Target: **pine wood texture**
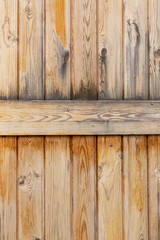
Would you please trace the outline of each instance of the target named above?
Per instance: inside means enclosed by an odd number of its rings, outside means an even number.
[[[124,69],[124,99],[148,99],[148,64],[149,66],[148,59],[148,54],[149,49],[148,40],[148,27],[147,16],[148,10],[147,0],[141,0],[143,1],[135,0],[124,0],[123,6],[124,10],[124,17],[123,21],[124,29]]]
[[[156,100],[160,99],[160,80],[159,82],[160,76],[160,29],[160,1],[158,0],[150,0],[149,3],[149,33],[150,56],[150,90],[149,95],[150,99],[152,99]]]
[[[89,102],[73,101],[63,101],[59,102],[51,101],[34,101],[26,102],[0,101],[0,135],[68,135],[84,135],[102,135],[106,134],[110,135],[121,134],[160,134],[160,127],[159,129],[160,121],[160,102],[149,102],[145,101],[135,102],[125,101],[120,102],[108,101],[93,101]]]
[[[17,211],[16,190],[17,192],[16,182],[17,160],[17,142],[15,137],[0,137],[0,239],[7,240],[16,240],[17,238],[17,214],[16,216]]]
[[[122,145],[120,136],[114,137],[105,136],[103,137],[98,137],[97,147],[98,153],[98,157],[97,155],[98,161],[98,236],[100,240],[118,239],[121,240],[122,238],[122,176],[121,172],[122,154]]]
[[[86,240],[90,239],[95,240],[97,239],[96,234],[96,227],[97,223],[96,212],[96,139],[97,138],[93,137],[76,136],[72,138],[72,187],[73,191],[72,210],[72,232],[73,240],[78,240],[82,239]]]
[[[99,66],[98,71],[99,77],[98,75],[99,81],[99,99],[122,99],[123,93],[122,65],[122,1],[116,0],[115,1],[111,0],[108,1],[104,0],[98,0],[98,12],[99,10],[98,18],[99,22],[98,27],[98,36]]]
[[[19,65],[19,95],[20,99],[43,99],[44,94],[43,85],[43,0],[38,0],[40,1],[34,0],[30,1],[26,0],[22,1],[19,0],[19,16],[18,14],[19,20],[19,57],[18,61]]]
[[[124,240],[148,239],[148,215],[147,192],[147,139],[145,136],[135,137],[123,137],[123,228]]]
[[[44,180],[44,143],[43,138],[39,137],[40,138],[34,137],[20,137],[18,140],[18,239],[44,239]]]
[[[46,75],[45,82],[46,80],[45,89],[45,95],[46,99],[57,99],[61,100],[70,98],[70,85],[71,87],[70,80],[70,0],[46,0],[46,19],[45,24],[46,28],[45,29],[46,34],[45,37],[46,59],[46,72],[45,77]]]
[[[70,174],[71,163],[70,152],[70,137],[62,137],[46,137],[45,142],[45,227],[45,238],[48,240],[53,239],[57,240],[62,239],[66,240],[71,239],[71,198],[70,183],[71,179]]]
[[[0,2],[1,15],[0,16],[0,24],[1,28],[0,33],[0,71],[1,75],[0,80],[0,99],[16,99],[17,97],[17,45],[18,41],[17,12],[18,0],[6,1],[8,0],[4,0]]]
[[[92,0],[83,1],[79,0],[75,1],[76,0],[71,0],[71,28],[72,46],[71,50],[72,54],[71,53],[72,61],[72,99],[82,99],[95,100],[97,97],[97,40],[96,21],[97,17],[96,10],[96,1]]]

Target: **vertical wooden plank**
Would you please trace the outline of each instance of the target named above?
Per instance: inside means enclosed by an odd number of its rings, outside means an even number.
[[[148,136],[148,167],[149,201],[149,239],[160,239],[160,213],[159,204],[160,200],[159,197],[160,193],[159,180],[159,170],[160,166],[159,162],[160,136]],[[149,0],[149,34],[150,56],[150,87],[149,98],[153,100],[160,100],[160,85],[159,81],[160,77],[160,35],[159,37],[160,31],[160,16],[159,18],[160,10],[160,3],[158,0],[152,1],[154,0]]]
[[[97,20],[97,3],[93,0],[83,0],[85,1],[77,0],[78,1],[71,0],[71,23],[72,57],[72,64],[71,68],[72,74],[72,99],[83,99],[93,100],[97,99],[97,75],[98,77],[97,70],[97,26],[96,28]],[[96,137],[73,136],[72,141],[72,205],[72,237],[74,240],[85,239],[90,239],[92,240],[97,239],[97,203],[96,194],[97,190],[96,181]]]
[[[97,140],[98,148],[97,146],[98,166],[98,240],[115,239],[122,240],[122,185],[121,162],[121,137],[117,136],[112,137],[104,136],[98,136]],[[122,66],[122,1],[115,1],[111,0],[107,1],[103,0],[98,0],[99,20],[98,28],[99,32],[98,35],[99,57],[99,68],[98,72],[99,78],[99,100],[108,99],[123,99]]]
[[[7,240],[16,240],[16,222],[17,224],[16,218],[17,220],[16,213],[16,178],[17,156],[17,151],[16,149],[17,145],[16,138],[14,137],[0,137],[0,191],[0,239]]]
[[[124,12],[124,69],[124,99],[148,99],[148,51],[149,47],[148,42],[148,33],[147,10],[147,0],[124,0],[124,6],[123,4]]]
[[[70,208],[70,200],[71,202],[70,195],[70,138],[66,136],[67,137],[46,137],[45,144],[45,170],[46,168],[45,175],[45,217],[46,221],[45,230],[46,234],[45,235],[45,239],[50,240],[52,239],[57,240],[62,239],[66,240],[71,239],[70,230],[71,229],[70,222],[71,215]]]
[[[97,146],[98,152],[98,240],[117,239],[122,239],[122,176],[121,171],[122,151],[121,136],[113,137],[107,136],[98,137],[98,148]]]
[[[45,92],[46,99],[57,99],[61,100],[70,98],[70,40],[70,0],[46,0],[46,24],[45,22],[46,30],[46,37],[45,35],[46,43],[46,85]]]
[[[149,136],[148,139],[148,181],[149,187],[148,185],[149,193],[149,240],[155,239],[159,239],[160,237],[160,230],[159,228],[160,216],[159,201],[160,203],[159,194],[159,188],[160,190],[159,182],[160,174],[159,170],[160,166],[159,158],[160,154],[160,136]]]
[[[147,136],[131,136],[129,137],[123,137],[123,154],[124,156],[123,163],[123,230],[124,240],[131,239],[148,239],[148,216],[147,173]],[[124,36],[124,74],[124,99],[148,99],[148,56],[149,52],[148,41],[148,23],[147,19],[148,15],[148,1],[144,0],[140,1],[136,0],[126,0],[123,2],[124,12],[123,16]]]
[[[57,240],[62,239],[66,240],[71,239],[71,207],[70,170],[71,159],[70,158],[70,137],[66,136],[62,137],[46,137],[45,142],[45,239],[49,240],[53,239]],[[46,71],[45,98],[55,100],[70,99],[70,86],[71,88],[70,79],[70,0],[45,0],[46,10],[45,34],[46,64]]]
[[[72,72],[72,99],[87,99],[92,100],[97,98],[97,42],[96,19],[96,0],[83,0],[85,1],[77,0],[78,1],[71,0],[71,14],[72,22],[71,20],[72,43],[72,68],[71,66]]]
[[[147,186],[147,138],[144,136],[125,136],[123,142],[123,183],[123,191],[124,195],[123,202],[123,228],[124,240],[130,239],[131,240],[148,239],[148,221]]]
[[[17,234],[17,225],[16,227],[17,219],[16,213],[17,211],[16,177],[17,157],[17,152],[16,148],[17,146],[16,137],[1,137],[0,140],[0,204],[0,239],[7,240],[16,240]],[[1,28],[0,35],[0,71],[1,75],[0,82],[0,99],[17,99],[17,46],[18,40],[17,35],[17,0],[8,1],[4,0],[0,2],[0,10],[1,8],[0,23]]]
[[[43,192],[44,194],[44,150],[43,148],[44,142],[42,137],[36,138],[38,137],[20,137],[18,140],[18,186],[19,190],[18,195],[18,203],[19,217],[18,222],[19,236],[18,234],[19,239],[24,239],[28,240],[33,239],[44,239],[43,207],[44,203]]]
[[[43,99],[44,96],[43,91],[43,0],[38,1],[34,0],[30,1],[26,0],[21,1],[19,0],[19,95],[20,99]]]
[[[17,34],[17,0],[11,0],[10,2],[6,0],[4,0],[0,2],[1,15],[0,16],[0,24],[1,28],[0,35],[0,71],[1,75],[0,82],[0,99],[16,99],[17,97],[17,41],[18,43]]]
[[[87,137],[83,136],[74,136],[72,139],[72,174],[73,194],[72,211],[73,211],[72,215],[73,219],[72,220],[73,240],[85,239],[86,240],[91,239],[96,239],[96,199],[96,137],[88,136]]]
[[[99,30],[98,34],[99,58],[99,99],[122,99],[123,95],[122,67],[122,1],[116,0],[108,0],[110,1],[103,0],[99,0],[99,21],[98,30]]]
[[[160,76],[160,1],[158,0],[149,0],[149,31],[150,35],[149,39],[150,53],[150,91],[149,95],[150,99],[154,99],[156,100],[160,99],[160,80],[159,82]]]
[[[19,180],[18,189],[18,235],[19,239],[44,239],[44,167],[44,148],[43,137],[20,137],[18,140],[18,176]],[[19,0],[19,99],[44,99],[43,72],[43,4],[43,0],[38,1],[34,0],[30,1],[25,0],[21,1]]]

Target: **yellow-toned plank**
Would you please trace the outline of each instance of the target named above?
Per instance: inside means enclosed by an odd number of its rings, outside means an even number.
[[[19,95],[20,99],[43,99],[43,0],[38,0],[40,1],[34,0],[30,1],[26,0],[21,1],[19,0]]]
[[[71,14],[72,24],[71,28],[72,44],[72,68],[71,66],[72,72],[72,99],[96,99],[97,97],[97,47],[96,15],[96,1],[94,0],[80,1],[82,0],[71,0]]]
[[[46,0],[46,19],[45,23],[46,29],[46,37],[45,35],[46,43],[46,82],[45,95],[46,99],[69,99],[70,95],[70,0]]]
[[[148,239],[148,220],[147,187],[147,136],[137,136],[139,137],[132,136],[128,137],[124,136],[123,139],[123,230],[124,240],[131,240]]]
[[[44,239],[44,207],[43,209],[44,201],[44,196],[43,198],[44,190],[44,142],[42,137],[37,138],[35,137],[30,138],[28,137],[20,137],[18,140],[18,215],[19,219],[18,221],[19,225],[18,227],[19,231],[18,236],[19,239],[24,239],[28,240],[33,239]]]
[[[122,176],[121,172],[122,152],[122,145],[120,136],[111,137],[107,136],[102,137],[98,137],[98,146],[97,144],[98,156],[98,240],[105,240],[115,239],[119,240],[122,239]]]
[[[72,199],[73,197],[72,204],[72,226],[73,240],[82,240],[80,239],[89,240],[97,240],[96,233],[96,224],[97,226],[96,213],[97,210],[96,205],[96,137],[92,137],[76,136],[72,138],[72,184],[73,194]]]
[[[159,183],[160,171],[159,173],[160,165],[159,159],[160,151],[160,137],[158,136],[149,136],[148,139],[148,178],[149,198],[149,240],[155,239],[159,239],[160,233],[159,223],[160,219],[159,204],[160,199],[159,198]]]
[[[70,138],[66,136],[67,137],[46,137],[45,142],[45,236],[46,240],[50,240],[52,239],[57,240],[62,239],[66,240],[71,239],[71,213],[70,208],[71,204],[70,179],[70,166],[71,162],[70,155]]]
[[[98,36],[99,43],[98,41],[99,53],[99,99],[122,99],[123,95],[122,67],[122,1],[118,0],[98,0],[99,8],[99,22],[98,27],[99,33],[98,31],[99,38]]]
[[[1,28],[0,35],[0,71],[1,75],[0,80],[0,99],[16,99],[17,97],[17,45],[18,41],[17,34],[17,0],[10,0],[12,1],[2,0],[4,1],[0,1],[0,7],[1,11],[0,18],[0,24]]]
[[[0,239],[7,240],[15,240],[17,239],[16,234],[16,230],[17,226],[16,225],[17,221],[16,210],[16,179],[17,157],[17,149],[16,151],[17,145],[16,138],[14,137],[0,137]]]

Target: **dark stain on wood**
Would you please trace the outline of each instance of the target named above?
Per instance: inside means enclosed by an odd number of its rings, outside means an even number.
[[[139,52],[140,40],[141,40],[139,28],[138,24],[133,20],[129,19],[127,22],[127,28],[129,40],[129,42],[127,46],[126,56],[127,68],[127,73],[129,69],[129,80],[130,84],[127,84],[128,88],[130,88],[131,89],[127,91],[132,93],[131,94],[130,98],[135,98],[136,93],[136,89],[137,79],[139,75]]]
[[[106,98],[106,90],[105,85],[107,82],[107,50],[108,49],[104,48],[101,50],[100,61],[100,80],[101,78],[100,87],[100,92],[99,97],[101,100],[105,100]]]
[[[80,86],[79,91],[77,91],[74,95],[72,92],[72,99],[74,99],[79,100],[77,99],[86,100],[93,100],[97,99],[97,86],[93,83],[89,82],[86,84],[85,85],[81,79],[81,83]]]

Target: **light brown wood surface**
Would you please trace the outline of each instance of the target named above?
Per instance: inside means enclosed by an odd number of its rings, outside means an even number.
[[[142,102],[116,101],[93,101],[89,102],[75,101],[63,101],[59,102],[51,101],[33,101],[28,102],[0,101],[0,135],[60,135],[58,134],[67,135],[102,135],[106,134],[110,135],[121,134],[160,134],[160,102],[140,101]]]
[[[45,227],[45,235],[46,239],[53,239],[57,240],[62,239],[66,240],[71,239],[71,206],[70,176],[71,161],[70,154],[70,137],[62,137],[46,137],[45,140]]]
[[[147,140],[145,136],[135,137],[136,136],[128,137],[123,137],[123,232],[124,240],[131,239],[129,240],[142,239],[148,239],[148,217],[147,184]]]
[[[102,240],[105,239],[122,239],[122,176],[121,172],[122,162],[122,147],[121,136],[110,137],[103,136],[105,137],[98,137],[97,147],[98,153],[98,157],[97,155],[98,161],[98,239]]]
[[[17,142],[15,137],[0,137],[0,191],[0,239],[7,240],[16,240],[17,238],[17,203],[16,199],[17,191],[16,181],[17,161]]]
[[[83,137],[85,136],[76,136],[72,138],[72,187],[73,191],[72,210],[72,239],[75,240],[82,239],[86,240],[90,239],[95,240],[97,239],[96,234],[97,236],[96,227],[97,223],[96,210],[97,210],[96,205],[96,138],[91,136]]]

